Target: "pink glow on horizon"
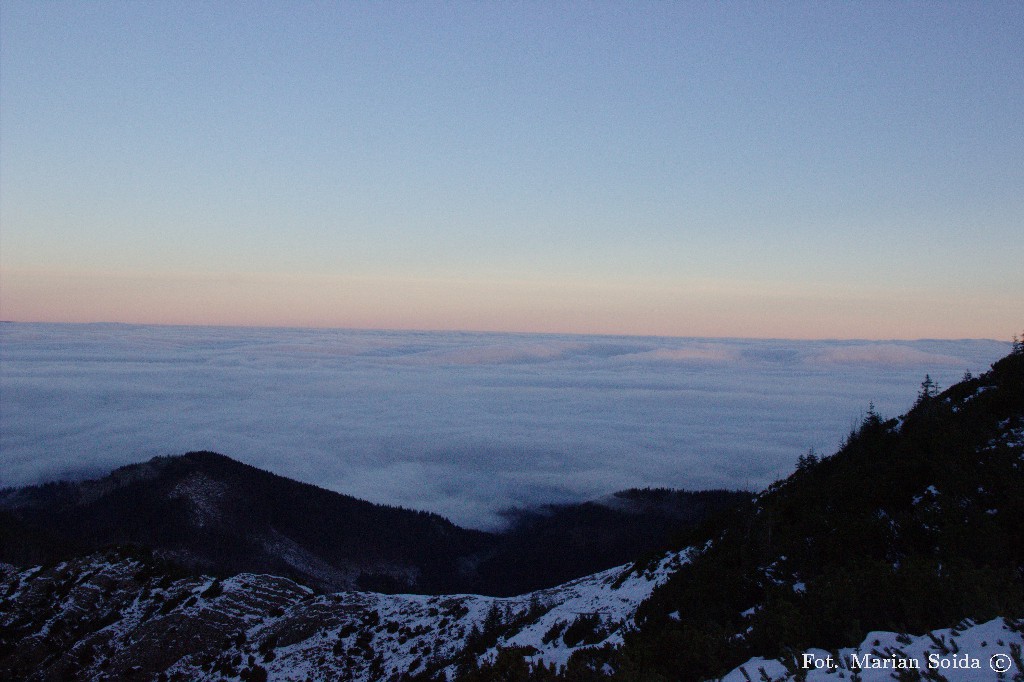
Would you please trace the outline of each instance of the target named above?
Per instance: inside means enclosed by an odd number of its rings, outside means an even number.
[[[696,282],[667,285],[571,280],[514,280],[276,275],[102,273],[10,270],[3,274],[0,316],[5,320],[78,323],[111,322],[150,324],[489,331],[674,336],[818,339],[1009,338],[1024,315],[1020,302],[1004,298],[940,300],[928,296],[864,291],[797,290],[791,285],[784,287]]]

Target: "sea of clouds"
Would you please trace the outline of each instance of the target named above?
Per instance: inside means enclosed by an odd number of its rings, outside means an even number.
[[[659,338],[432,332],[2,323],[0,327],[0,487],[100,475],[115,467],[157,456],[206,448],[290,477],[369,500],[439,512],[466,526],[496,527],[507,508],[598,497],[628,487],[661,486],[694,489],[721,487],[757,490],[788,474],[809,447],[830,455],[873,403],[882,416],[897,416],[910,408],[926,372],[944,388],[969,372],[980,373],[1009,350],[1009,343],[988,340],[887,342]]]

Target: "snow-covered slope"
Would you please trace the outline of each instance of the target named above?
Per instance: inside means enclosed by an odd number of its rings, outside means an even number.
[[[461,665],[494,657],[498,647],[525,647],[533,659],[561,666],[580,648],[619,644],[639,605],[687,556],[687,552],[669,553],[643,571],[624,565],[556,587],[512,598],[461,595],[427,596],[348,592],[320,595],[287,579],[263,575],[242,574],[223,581],[189,577],[170,578],[144,559],[97,555],[45,569],[17,572],[7,568],[1,583],[0,628],[18,640],[16,649],[0,652],[0,677],[7,679],[153,679],[183,680],[260,679],[281,680],[336,679],[373,681],[426,672],[445,671],[452,679]]]
[[[933,679],[966,682],[996,680],[1024,680],[1024,663],[1021,658],[1024,645],[1024,621],[1000,618],[983,623],[966,621],[952,628],[933,631],[919,636],[888,632],[871,632],[858,647],[830,651],[813,649],[782,659],[753,658],[730,672],[723,678],[723,682],[779,682],[801,680],[808,682],[837,682],[856,679],[862,682],[890,682],[894,679],[905,680]]]

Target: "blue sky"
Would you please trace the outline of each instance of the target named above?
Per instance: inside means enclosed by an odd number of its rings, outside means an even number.
[[[8,1],[0,9],[0,317],[23,321],[94,321],[814,338],[1010,337],[1024,318],[1024,7],[1019,3],[43,3]]]

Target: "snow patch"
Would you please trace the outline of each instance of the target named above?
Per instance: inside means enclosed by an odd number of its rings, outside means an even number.
[[[768,682],[794,682],[806,673],[806,682],[835,682],[852,679],[852,672],[857,671],[862,682],[891,682],[901,670],[918,670],[922,675],[937,674],[952,682],[974,682],[984,680],[1013,679],[1024,672],[1020,668],[1021,652],[1024,642],[1021,623],[1007,619],[999,618],[980,624],[966,621],[952,628],[934,631],[918,636],[882,631],[869,632],[860,646],[831,652],[821,649],[809,649],[788,660],[753,658],[734,669],[722,678],[722,682],[747,682],[752,679]]]

